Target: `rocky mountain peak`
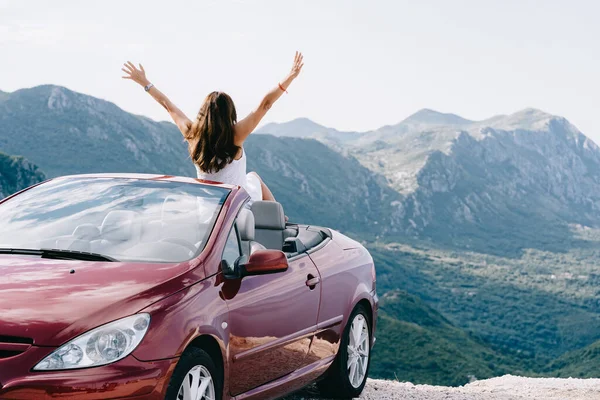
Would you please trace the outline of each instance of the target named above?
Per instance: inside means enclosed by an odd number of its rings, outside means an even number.
[[[40,107],[52,113],[63,113],[69,111],[84,111],[96,114],[97,112],[111,113],[121,111],[114,103],[82,94],[61,86],[53,85],[47,85],[41,85],[29,88],[20,89],[14,92],[5,94],[0,94],[0,100],[4,100],[14,105],[19,105],[19,107],[35,108],[39,111]]]
[[[317,123],[307,118],[299,118],[283,123],[269,123],[258,129],[258,133],[263,133],[272,134],[276,136],[310,137],[317,134],[333,130]]]
[[[451,126],[456,125],[458,126],[471,124],[473,121],[468,120],[457,115],[449,113],[443,113],[429,109],[423,109],[413,114],[401,122],[401,124],[423,124],[435,126]]]
[[[71,105],[71,101],[65,88],[57,87],[53,87],[49,95],[47,104],[49,109],[62,109],[67,108]]]
[[[39,166],[50,177],[64,174],[66,160],[82,158],[75,170],[68,172],[83,173],[105,170],[109,165],[112,171],[133,172],[157,172],[176,175],[193,175],[193,168],[180,133],[173,124],[157,123],[147,118],[126,113],[113,103],[54,85],[44,85],[14,91],[0,105],[0,150],[10,154],[21,154]]]
[[[528,108],[518,112],[504,116],[499,116],[486,120],[482,121],[477,125],[488,126],[495,129],[499,129],[508,131],[519,130],[540,131],[547,130],[550,121],[555,120],[562,120],[562,118],[556,116],[534,108]]]

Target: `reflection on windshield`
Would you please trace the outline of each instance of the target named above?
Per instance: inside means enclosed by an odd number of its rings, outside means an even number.
[[[177,262],[190,259],[203,248],[223,202],[229,193],[228,189],[197,184],[162,181],[127,179],[89,178],[65,178],[51,181],[31,189],[11,199],[0,205],[0,248],[24,248],[33,249],[50,248],[98,253],[120,260],[138,261]]]

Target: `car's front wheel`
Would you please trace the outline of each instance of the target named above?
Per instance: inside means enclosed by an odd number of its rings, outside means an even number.
[[[358,305],[354,310],[344,331],[338,354],[336,359],[327,373],[326,377],[317,384],[320,391],[325,397],[342,398],[351,398],[358,397],[363,390],[366,383],[370,361],[371,325],[368,312],[364,306]]]
[[[216,367],[214,362],[206,352],[198,348],[190,348],[185,351],[176,367],[169,384],[167,391],[166,400],[220,400],[222,395],[221,377],[219,371]]]

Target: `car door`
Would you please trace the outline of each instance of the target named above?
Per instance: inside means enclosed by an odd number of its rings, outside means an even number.
[[[356,271],[351,270],[349,266],[353,265],[356,255],[353,250],[345,251],[332,240],[325,240],[322,244],[308,251],[311,260],[318,266],[321,279],[321,288],[322,294],[316,332],[309,351],[308,360],[314,361],[334,358],[338,352],[344,327],[343,323],[349,312],[348,308],[351,304],[359,283],[356,277]]]
[[[225,281],[221,293],[229,309],[229,337],[230,389],[232,395],[240,394],[285,375],[305,365],[308,351],[316,326],[320,297],[320,287],[317,285],[309,287],[306,281],[319,277],[316,267],[306,254],[289,260],[288,271],[271,274],[245,277],[240,280]],[[240,246],[236,230],[232,229],[223,256],[230,266],[240,253]]]

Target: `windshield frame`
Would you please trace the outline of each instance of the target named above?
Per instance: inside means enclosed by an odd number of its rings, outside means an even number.
[[[227,209],[226,204],[232,199],[232,193],[237,192],[229,185],[222,184],[215,182],[214,184],[200,181],[196,179],[181,177],[161,176],[162,179],[157,179],[157,176],[147,175],[148,176],[131,174],[115,175],[106,174],[94,175],[78,175],[64,176],[45,180],[29,187],[12,194],[0,200],[0,207],[9,202],[16,201],[20,195],[24,194],[35,188],[49,184],[53,182],[78,180],[83,182],[91,180],[104,180],[130,182],[135,181],[153,181],[163,183],[171,183],[175,185],[181,185],[202,186],[207,188],[221,190],[223,194],[217,207],[216,212],[212,218],[212,223],[206,231],[204,239],[196,251],[191,257],[181,260],[132,259],[116,257],[107,254],[95,253],[96,254],[114,260],[109,262],[120,263],[143,264],[177,264],[188,263],[200,257],[207,247],[220,223],[224,209]],[[29,249],[23,249],[24,250],[35,252],[40,251],[61,251],[61,248],[49,248]],[[109,261],[93,260],[87,260],[84,262],[104,263]],[[66,261],[82,262],[79,260],[71,260],[65,259]],[[4,256],[9,254],[1,254]]]

